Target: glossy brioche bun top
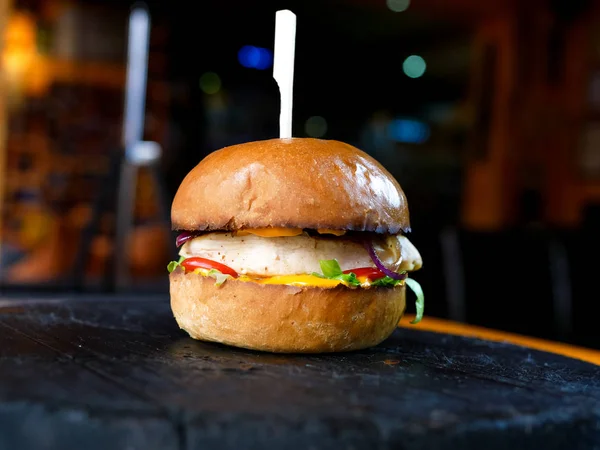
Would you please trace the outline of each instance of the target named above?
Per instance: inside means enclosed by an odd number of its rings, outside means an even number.
[[[406,197],[399,184],[383,166],[364,152],[348,144],[337,141],[306,138],[294,138],[257,141],[227,147],[210,154],[188,173],[177,191],[172,206],[171,217],[173,230],[205,231],[276,227],[314,229],[352,230],[394,234],[410,230],[409,215]]]

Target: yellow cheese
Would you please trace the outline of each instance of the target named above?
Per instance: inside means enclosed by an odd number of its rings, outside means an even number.
[[[253,281],[262,284],[270,284],[272,285],[277,284],[282,285],[303,286],[327,288],[331,288],[336,286],[343,282],[336,280],[326,279],[310,275],[284,275],[282,276],[276,276],[260,279],[248,279],[248,281]]]
[[[286,228],[282,228],[274,227],[272,228],[263,228],[251,229],[239,230],[235,233],[239,236],[242,236],[252,234],[262,237],[272,237],[297,236],[303,233],[303,229]]]
[[[284,275],[262,278],[255,278],[245,275],[240,275],[237,279],[238,281],[249,282],[254,282],[259,284],[282,285],[303,286],[312,287],[331,288],[343,283],[342,281],[321,278],[316,276],[306,274],[308,275]],[[208,276],[209,271],[205,269],[197,269],[192,273],[204,276]]]
[[[317,229],[318,233],[323,234],[331,234],[337,236],[341,236],[345,234],[347,232],[344,230],[324,229]]]
[[[269,228],[260,228],[239,230],[234,233],[239,236],[243,236],[251,234],[263,237],[291,237],[300,235],[303,233],[303,229],[276,227],[271,227]],[[318,229],[318,234],[329,234],[337,236],[341,236],[345,234],[346,230],[322,229]]]

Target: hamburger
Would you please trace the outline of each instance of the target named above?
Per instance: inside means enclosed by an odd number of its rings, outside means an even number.
[[[303,138],[260,140],[232,146],[210,153],[184,178],[173,200],[171,213],[172,229],[178,232],[179,261],[169,263],[171,308],[179,327],[195,339],[261,351],[295,353],[316,353],[350,351],[374,346],[387,339],[397,326],[406,308],[406,286],[416,293],[416,324],[422,317],[424,303],[422,289],[408,274],[422,267],[422,257],[406,236],[410,229],[407,199],[399,184],[385,168],[363,151],[340,141]]]

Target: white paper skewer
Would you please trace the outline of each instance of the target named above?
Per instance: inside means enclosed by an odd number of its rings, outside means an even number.
[[[281,10],[276,12],[275,34],[274,57],[273,76],[279,86],[280,94],[280,138],[292,138],[292,132],[293,83],[294,71],[296,20],[295,14],[288,10]]]

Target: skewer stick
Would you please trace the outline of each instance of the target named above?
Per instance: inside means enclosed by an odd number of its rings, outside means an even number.
[[[273,76],[279,86],[280,94],[280,138],[284,139],[292,137],[293,84],[295,48],[296,20],[295,14],[288,10],[279,10],[276,14]]]

